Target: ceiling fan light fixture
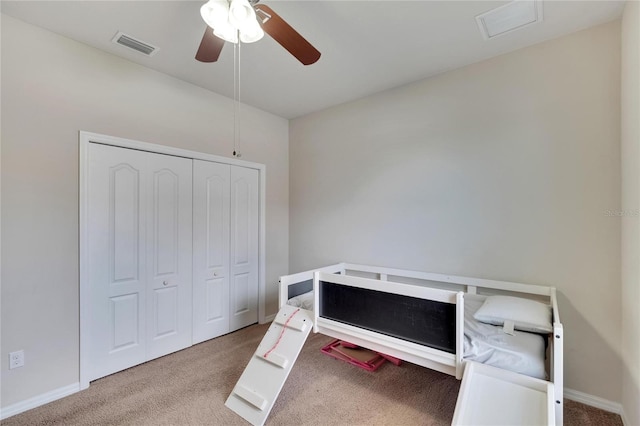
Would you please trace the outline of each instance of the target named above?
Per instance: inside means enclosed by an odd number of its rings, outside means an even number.
[[[195,57],[197,61],[208,63],[217,61],[224,45],[224,41],[229,41],[235,44],[234,52],[239,51],[239,42],[248,43],[258,41],[267,33],[293,56],[304,65],[311,65],[319,60],[321,53],[280,16],[269,7],[261,4],[257,6],[258,0],[207,0],[206,4],[201,7],[201,14],[204,20],[213,31],[206,30],[203,36]]]
[[[235,44],[238,43],[238,33],[237,29],[227,23],[225,25],[221,25],[213,29],[213,34],[218,37],[224,40]]]
[[[228,22],[229,10],[229,4],[227,0],[210,0],[202,6],[200,10],[201,16],[207,25],[213,28],[217,28],[229,23]]]
[[[239,31],[246,31],[253,26],[254,23],[257,23],[256,19],[256,15],[254,10],[247,0],[232,0],[229,7],[228,19],[231,25],[235,26]]]
[[[264,32],[257,20],[255,11],[248,0],[233,0],[230,2],[227,0],[210,0],[200,8],[202,18],[209,27],[213,28],[213,34],[218,37],[226,41],[233,43],[238,43],[238,39],[246,44],[260,40],[264,36]]]
[[[252,25],[248,26],[240,31],[240,40],[244,43],[252,43],[257,41],[263,38],[264,32],[262,28],[258,22],[254,20]]]

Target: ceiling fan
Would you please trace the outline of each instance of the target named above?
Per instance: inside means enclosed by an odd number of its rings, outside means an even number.
[[[201,62],[216,62],[226,41],[234,43],[242,42],[249,43],[261,39],[265,32],[289,52],[304,65],[314,64],[320,57],[320,52],[268,6],[258,3],[259,0],[210,0],[201,7],[201,14],[204,20],[208,25],[196,54],[195,59]]]

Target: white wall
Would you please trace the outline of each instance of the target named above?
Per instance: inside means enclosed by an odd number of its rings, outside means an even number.
[[[622,128],[622,211],[625,215],[621,217],[622,229],[622,341],[623,367],[622,402],[627,425],[640,425],[640,256],[640,218],[637,214],[640,210],[640,29],[640,3],[636,1],[628,1],[625,7],[622,22],[622,55],[621,62],[622,76],[621,80]]]
[[[616,21],[366,98],[293,120],[290,126],[290,272],[340,261],[378,265],[554,286],[558,287],[561,313],[566,332],[565,349],[566,387],[617,402],[621,399],[620,320],[620,221],[606,212],[620,209],[620,22]]]
[[[2,238],[2,349],[0,354],[2,379],[2,408],[79,381],[78,217],[78,131],[83,130],[230,157],[233,149],[232,100],[6,16],[2,15]],[[241,115],[242,159],[266,164],[267,188],[267,314],[275,313],[277,305],[277,279],[288,271],[288,120],[246,106]],[[26,367],[8,371],[8,352],[25,349]]]

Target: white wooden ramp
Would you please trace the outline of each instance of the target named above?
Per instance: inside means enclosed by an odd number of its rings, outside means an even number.
[[[312,312],[286,305],[280,310],[272,323],[227,400],[225,405],[249,422],[255,426],[263,425],[275,402],[313,326]]]

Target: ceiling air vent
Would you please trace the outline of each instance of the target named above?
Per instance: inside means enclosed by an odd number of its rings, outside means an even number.
[[[160,49],[156,47],[147,43],[134,38],[122,32],[119,32],[113,37],[112,42],[119,44],[143,54],[147,56],[152,56]]]
[[[541,21],[543,20],[542,5],[542,0],[515,0],[477,16],[476,20],[482,34],[485,39],[490,39]]]

